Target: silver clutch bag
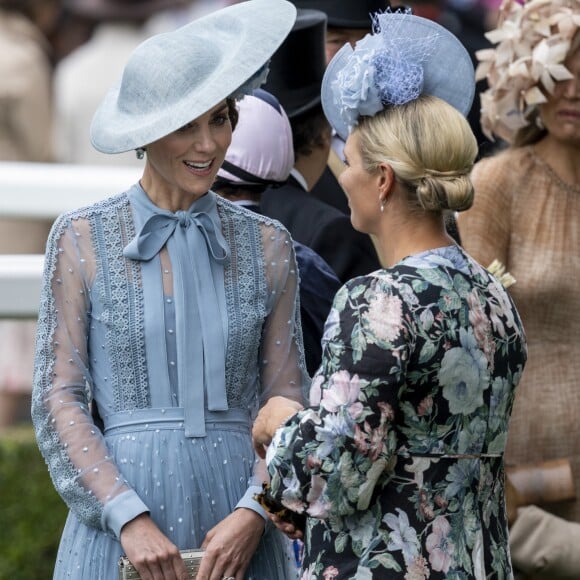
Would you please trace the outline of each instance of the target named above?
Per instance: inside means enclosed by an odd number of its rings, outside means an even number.
[[[188,574],[188,578],[195,580],[204,551],[199,549],[194,550],[184,550],[180,552],[181,556],[184,561]],[[140,580],[140,576],[135,568],[131,563],[126,556],[122,556],[119,561],[118,566],[119,573],[118,580]]]

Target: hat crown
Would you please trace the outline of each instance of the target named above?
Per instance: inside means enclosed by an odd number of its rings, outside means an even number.
[[[269,76],[263,88],[274,95],[281,103],[287,114],[291,118],[309,110],[320,104],[320,90],[326,65],[325,46],[326,16],[323,12],[315,10],[298,9],[296,21],[288,36],[273,56],[269,66]]]
[[[388,0],[292,0],[298,9],[313,9],[322,11],[327,15],[329,27],[344,28],[370,29],[372,24],[371,18],[374,13],[380,12],[386,10],[390,4]]]
[[[292,28],[296,17],[296,8],[287,0],[246,0],[212,12],[176,30],[156,35],[146,40],[134,50],[125,67],[122,77],[107,93],[95,113],[91,126],[91,142],[96,149],[105,153],[118,153],[146,146],[198,118],[229,97],[236,98],[249,93],[264,82],[268,61]]]
[[[179,89],[188,85],[192,91],[198,86],[203,85],[211,76],[222,57],[216,46],[208,43],[203,38],[195,37],[190,39],[187,46],[187,52],[196,51],[196,60],[185,58],[184,47],[178,37],[169,37],[162,49],[159,44],[146,41],[133,53],[124,70],[119,92],[118,103],[119,108],[129,114],[140,114],[155,113],[161,102],[171,105],[181,98],[182,93]],[[183,67],[165,67],[163,82],[151,83],[151,76],[153,70],[150,63],[154,60],[159,63],[171,56],[171,60],[183,61]]]

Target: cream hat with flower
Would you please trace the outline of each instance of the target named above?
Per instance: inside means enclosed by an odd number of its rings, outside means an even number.
[[[496,135],[511,143],[519,130],[529,125],[537,106],[547,101],[546,93],[552,93],[556,82],[574,78],[563,64],[569,52],[580,25],[580,0],[531,0],[523,5],[515,0],[504,0],[500,8],[497,28],[485,34],[495,48],[478,51],[476,55],[480,62],[476,70],[476,80],[486,79],[490,88],[481,94],[481,122],[484,133],[491,139]]]
[[[156,35],[146,40],[134,50],[125,67],[122,77],[108,92],[95,113],[91,127],[91,142],[96,149],[105,153],[119,153],[143,147],[167,135],[197,118],[228,97],[238,97],[260,86],[266,79],[268,61],[292,28],[296,17],[296,7],[286,0],[246,0],[211,13],[171,32]]]

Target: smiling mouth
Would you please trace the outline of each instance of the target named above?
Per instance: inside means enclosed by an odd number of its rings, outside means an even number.
[[[560,117],[573,118],[580,118],[580,112],[578,111],[564,110],[558,113]]]
[[[211,161],[203,162],[196,162],[184,161],[184,164],[188,167],[194,170],[199,171],[204,171],[208,170],[211,166],[213,162],[213,160],[209,160]]]

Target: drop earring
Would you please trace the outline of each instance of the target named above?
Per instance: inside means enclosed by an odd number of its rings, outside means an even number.
[[[538,113],[535,120],[535,123],[538,128],[538,129],[543,130],[545,129],[545,126],[541,117],[539,113]]]
[[[137,159],[142,160],[144,157],[145,149],[142,147],[140,147],[136,149],[136,155]]]
[[[380,212],[382,213],[384,212],[385,202],[384,200],[381,200],[380,205]]]

